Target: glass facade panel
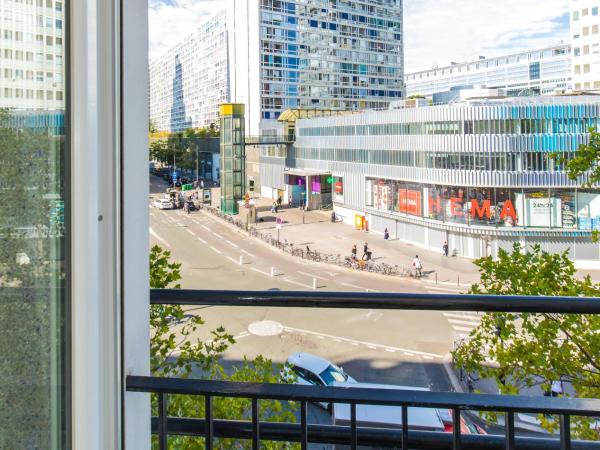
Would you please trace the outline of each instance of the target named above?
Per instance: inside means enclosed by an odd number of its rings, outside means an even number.
[[[28,31],[40,37],[39,42],[54,42],[52,48],[45,49],[46,56],[37,60],[21,58],[23,52],[42,55],[34,41],[18,42],[5,39],[1,68],[12,67],[17,77],[0,79],[0,92],[6,94],[8,89],[15,93],[15,97],[4,95],[0,99],[0,257],[0,354],[0,449],[42,449],[57,450],[67,448],[67,403],[65,395],[69,388],[66,382],[69,371],[67,334],[68,320],[68,232],[66,220],[69,207],[65,118],[67,114],[65,74],[69,71],[61,62],[67,50],[63,45],[68,13],[65,9],[42,9],[29,2],[4,2],[6,16],[13,10],[41,19],[28,24]],[[5,35],[21,33],[22,23],[5,20],[3,26]]]

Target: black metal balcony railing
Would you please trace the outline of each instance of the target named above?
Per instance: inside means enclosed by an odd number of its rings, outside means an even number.
[[[355,450],[358,446],[389,447],[407,449],[497,450],[600,450],[600,442],[571,440],[570,421],[571,416],[600,417],[600,399],[586,399],[490,395],[419,391],[266,384],[127,376],[127,390],[159,394],[159,415],[152,418],[152,432],[158,435],[159,449],[166,450],[168,435],[204,436],[207,449],[212,449],[214,438],[250,439],[255,450],[265,441],[297,442],[305,450],[310,442],[345,445]],[[151,290],[152,304],[290,307],[472,311],[538,312],[590,314],[600,314],[600,299],[559,297],[548,298],[407,294],[284,292],[278,291],[256,292],[174,290]],[[355,406],[365,404],[401,407],[400,423],[406,424],[410,422],[409,407],[446,408],[452,411],[453,433],[419,431],[403,425],[398,429],[366,428],[357,426]],[[558,437],[515,437],[515,416],[519,413],[532,413],[559,416],[560,432]],[[466,411],[492,411],[505,415],[504,435],[461,434],[461,415]],[[318,403],[344,403],[350,405],[351,417],[350,426],[307,424],[307,404]],[[300,403],[300,424],[260,422],[258,414],[260,400],[296,401]],[[212,397],[233,397],[252,399],[252,421],[217,420],[212,417]],[[203,419],[193,418],[166,417],[169,394],[183,394],[204,396],[207,416]]]

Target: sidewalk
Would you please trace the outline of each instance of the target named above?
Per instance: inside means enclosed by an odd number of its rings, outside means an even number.
[[[364,243],[367,242],[374,261],[382,262],[408,269],[412,267],[412,261],[418,253],[423,265],[423,280],[460,287],[466,291],[472,283],[476,283],[479,279],[477,268],[470,260],[459,257],[446,257],[441,253],[432,252],[402,241],[390,239],[386,242],[380,234],[359,231],[346,224],[340,223],[331,223],[331,211],[303,211],[297,208],[281,208],[277,214],[269,212],[273,200],[263,199],[256,199],[258,217],[265,221],[256,224],[256,228],[264,233],[270,233],[277,238],[276,218],[280,217],[285,221],[279,233],[280,241],[287,241],[293,243],[295,247],[305,249],[308,245],[311,251],[332,254],[340,254],[342,258],[351,255],[352,245],[356,244],[358,258],[362,256]]]

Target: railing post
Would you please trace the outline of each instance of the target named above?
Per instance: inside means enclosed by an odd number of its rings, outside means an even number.
[[[461,450],[461,429],[460,410],[457,408],[452,409],[453,429],[453,450]]]
[[[514,412],[505,412],[505,437],[506,439],[505,450],[515,450],[515,437],[514,416]]]
[[[570,420],[570,416],[564,414],[560,416],[560,450],[571,450],[571,439]]]
[[[168,394],[160,393],[158,395],[158,440],[159,450],[168,450],[168,435],[167,424],[168,402]]]
[[[401,445],[402,450],[408,450],[408,408],[406,404],[403,404],[401,408],[402,408],[402,438]]]
[[[357,435],[356,412],[356,406],[355,402],[350,404],[351,412],[351,450],[357,450],[358,442]]]
[[[307,402],[303,401],[301,403],[301,450],[307,450],[308,444],[308,440],[307,417]]]
[[[259,434],[260,430],[259,429],[259,418],[258,399],[253,397],[252,402],[252,449],[255,450],[259,450],[260,435]]]
[[[208,396],[205,396],[205,450],[212,450],[213,446],[213,429],[212,406],[212,397]]]

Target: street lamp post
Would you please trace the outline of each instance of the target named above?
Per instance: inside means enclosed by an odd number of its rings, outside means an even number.
[[[198,146],[196,149],[196,157],[197,155],[196,162],[196,188],[198,187],[199,183],[199,159]]]

